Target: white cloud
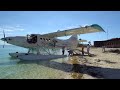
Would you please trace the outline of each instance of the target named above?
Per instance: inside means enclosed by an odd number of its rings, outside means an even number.
[[[4,31],[11,32],[15,30],[9,29],[4,29]]]
[[[47,34],[44,32],[40,32],[40,34]]]
[[[60,31],[67,30],[67,29],[71,29],[81,27],[77,25],[73,25],[75,26],[70,26],[60,29]]]
[[[22,28],[20,29],[15,29],[18,31],[24,31],[24,29]]]
[[[26,29],[20,27],[22,26],[19,25],[13,26],[3,25],[5,26],[0,26],[0,31],[1,31],[5,30],[3,31],[8,32],[20,31],[24,31]]]
[[[52,33],[50,32],[40,32],[36,34],[42,34],[40,35],[44,34]],[[56,30],[56,32],[57,32],[57,31]]]
[[[32,34],[32,32],[27,32],[27,34]]]
[[[79,26],[70,26],[65,28],[70,29],[78,27]]]
[[[14,33],[10,33],[6,32],[8,33],[4,33],[8,35],[9,34],[10,35]],[[3,35],[3,33],[0,33],[0,35]]]
[[[81,27],[89,26],[89,24],[85,24],[80,26],[83,26]]]
[[[2,29],[0,26],[0,31]]]
[[[19,25],[14,26],[17,28],[18,28],[22,27]]]

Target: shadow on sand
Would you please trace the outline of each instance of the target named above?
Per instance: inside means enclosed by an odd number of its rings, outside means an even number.
[[[119,49],[111,50],[113,49],[109,50],[109,52],[120,54],[120,50]]]
[[[113,53],[120,54],[120,50],[118,49],[109,49],[111,50],[107,50],[102,53]]]
[[[43,66],[55,69],[64,71],[65,72],[74,72],[82,74],[87,74],[92,76],[96,78],[111,79],[120,79],[120,69],[106,68],[101,67],[89,66],[85,65],[75,64],[71,65],[73,64],[61,63],[53,61],[38,61],[40,62],[33,61],[35,62],[31,61],[20,61],[19,63],[21,64],[22,63],[26,64],[35,63],[39,65],[43,65]]]
[[[76,54],[71,55],[69,56],[85,56],[83,57],[87,56],[92,57],[94,57],[98,56],[94,54],[86,55]]]

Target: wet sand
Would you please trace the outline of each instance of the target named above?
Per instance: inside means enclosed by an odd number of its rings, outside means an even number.
[[[110,51],[111,48],[107,48],[106,50],[107,51],[103,53],[102,50],[102,48],[91,48],[90,51],[91,55],[92,54],[91,56],[85,55],[84,57],[80,56],[73,56],[69,57],[68,61],[67,62],[67,63],[72,65],[71,73],[68,75],[66,75],[65,80],[66,78],[69,79],[67,78],[74,79],[120,79],[120,55],[119,53],[107,52]],[[86,52],[86,49],[85,50]]]

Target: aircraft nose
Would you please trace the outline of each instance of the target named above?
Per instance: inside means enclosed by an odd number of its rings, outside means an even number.
[[[6,41],[6,38],[1,38],[2,41]]]

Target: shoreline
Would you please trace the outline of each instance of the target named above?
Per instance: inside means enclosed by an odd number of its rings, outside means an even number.
[[[3,75],[7,75],[7,76],[3,78],[8,79],[120,79],[120,58],[119,54],[110,52],[107,51],[111,49],[112,48],[107,48],[105,53],[102,52],[102,48],[91,48],[90,51],[91,55],[92,54],[94,55],[90,57],[91,56],[86,55],[83,57],[79,55],[80,56],[72,56],[65,58],[58,59],[47,61],[32,63],[18,62],[16,61],[17,64],[16,64],[12,66],[11,67],[11,63],[10,66],[3,68],[1,66],[1,79]],[[12,72],[10,71],[14,72],[9,75],[6,74],[10,72]],[[10,63],[4,63],[6,65]],[[20,72],[15,72],[18,71]],[[81,49],[80,47],[79,49]],[[2,70],[4,69],[4,71]],[[86,48],[85,49],[86,51]]]

